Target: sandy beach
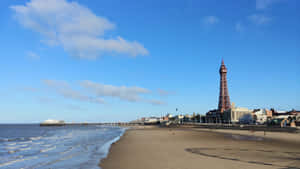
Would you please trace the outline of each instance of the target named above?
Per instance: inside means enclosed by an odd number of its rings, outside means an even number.
[[[199,129],[191,128],[132,128],[125,133],[118,142],[112,145],[110,152],[107,158],[101,161],[100,166],[103,169],[202,169],[207,169],[211,168],[218,169],[269,169],[300,169],[300,134],[280,133],[268,133],[265,135],[261,132],[257,132],[225,130]],[[293,139],[287,139],[288,136]]]

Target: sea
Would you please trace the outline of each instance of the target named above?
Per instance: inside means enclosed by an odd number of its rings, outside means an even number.
[[[42,127],[37,124],[28,124],[24,125],[20,124],[16,125],[8,125],[0,124],[0,169],[70,169],[68,168],[77,169],[99,169],[99,162],[107,156],[111,144],[117,141],[122,136],[126,129],[125,128],[96,125],[79,125],[53,126]]]

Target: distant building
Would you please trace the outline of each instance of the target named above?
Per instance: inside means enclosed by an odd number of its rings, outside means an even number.
[[[223,119],[222,115],[223,113],[222,114],[216,109],[212,109],[214,110],[211,110],[206,113],[205,120],[206,123],[219,123],[223,122],[222,118]]]
[[[252,113],[254,111],[247,108],[237,107],[236,108],[234,103],[232,103],[231,108],[223,112],[223,122],[226,123],[240,123],[238,122],[246,123],[250,123],[252,120],[253,122]]]
[[[40,126],[60,126],[65,125],[65,122],[62,120],[57,120],[50,119],[46,120],[41,123],[40,122]]]
[[[160,122],[160,118],[158,117],[146,117],[144,123],[146,125],[150,125],[159,124]]]
[[[260,124],[264,124],[266,123],[268,118],[270,118],[270,111],[266,109],[257,109],[253,110],[253,116],[256,122],[256,123]]]

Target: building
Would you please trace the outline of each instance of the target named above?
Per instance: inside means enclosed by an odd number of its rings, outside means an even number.
[[[46,120],[41,123],[40,122],[40,126],[61,126],[65,125],[65,122],[63,120],[59,120],[50,119]]]
[[[214,110],[211,110],[206,113],[205,120],[206,123],[220,123],[222,122],[222,118],[221,113],[216,109],[212,109]]]
[[[268,116],[270,119],[270,111],[269,111],[266,109],[256,109],[254,110],[253,111],[253,116],[257,124],[264,124],[267,122]]]
[[[160,122],[160,118],[158,117],[146,117],[144,123],[144,125],[153,125],[161,123]]]
[[[228,109],[223,112],[223,122],[226,123],[249,123],[253,122],[253,118],[252,113],[253,111],[247,108],[237,107],[236,108],[234,103],[232,103],[231,108]]]

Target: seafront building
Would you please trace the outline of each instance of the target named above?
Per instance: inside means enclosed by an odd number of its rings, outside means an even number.
[[[168,125],[172,124],[195,123],[220,123],[233,124],[237,123],[244,124],[260,124],[275,125],[288,126],[286,125],[295,126],[300,125],[300,111],[295,110],[287,111],[276,111],[273,109],[256,109],[252,110],[247,108],[241,107],[236,107],[234,103],[230,104],[230,100],[227,83],[227,72],[228,72],[223,59],[219,70],[220,78],[219,98],[218,103],[218,108],[209,111],[204,115],[193,113],[193,115],[174,115],[168,114],[162,117],[151,117],[143,118],[139,121],[144,124],[163,124]]]
[[[252,117],[253,110],[251,110],[247,108],[239,107],[235,107],[235,105],[236,104],[232,103],[231,108],[228,109],[223,112],[223,122],[226,123],[236,123],[241,122],[241,121],[245,123],[249,123],[254,120],[253,119]]]
[[[269,114],[272,112],[266,109],[256,109],[254,110],[253,111],[253,117],[256,122],[256,124],[265,124],[267,121],[269,117],[269,119],[272,118],[272,114]]]
[[[227,79],[227,69],[224,63],[224,61],[222,58],[222,62],[219,70],[220,78],[220,88],[218,105],[218,109],[211,110],[208,112],[206,114],[205,122],[210,123],[237,123],[241,121],[241,120],[245,121],[249,121],[251,117],[252,120],[252,113],[253,111],[246,108],[239,107],[235,107],[234,102],[231,106],[230,101],[230,99],[228,90]]]

